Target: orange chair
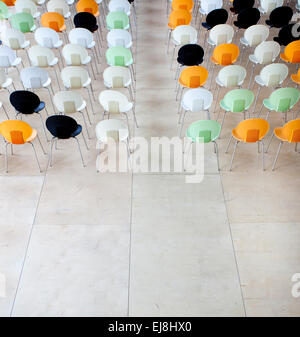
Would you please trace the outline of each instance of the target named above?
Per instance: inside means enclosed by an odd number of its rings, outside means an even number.
[[[100,16],[99,15],[99,8],[97,3],[93,0],[79,0],[76,5],[76,9],[77,13],[82,12],[87,12],[92,14],[96,17]]]
[[[61,14],[54,12],[45,12],[41,17],[41,24],[43,27],[47,27],[52,29],[56,31],[57,32],[62,32],[66,30],[66,27],[64,23],[64,18]]]
[[[173,11],[184,10],[188,10],[186,11],[192,12],[194,4],[193,0],[173,0],[172,3],[172,9]]]
[[[227,153],[230,145],[233,138],[235,139],[234,149],[231,161],[230,170],[231,172],[234,156],[239,142],[250,143],[258,143],[258,153],[260,150],[260,143],[262,146],[262,166],[263,170],[265,169],[264,164],[264,145],[263,140],[269,130],[269,124],[266,120],[262,119],[246,119],[238,124],[237,127],[232,130],[232,135],[228,143],[225,153]]]
[[[190,25],[190,24],[192,20],[192,16],[190,12],[188,10],[180,9],[181,10],[172,11],[169,17],[169,21],[168,25],[169,29],[168,34],[168,41],[167,46],[168,44],[168,49],[166,50],[169,50],[169,47],[172,30],[181,25]]]
[[[45,152],[40,141],[36,130],[31,128],[29,124],[23,121],[17,120],[8,120],[0,123],[0,134],[4,137],[5,141],[5,152],[6,172],[8,172],[8,165],[7,146],[11,143],[11,149],[13,153],[12,145],[19,145],[28,143],[32,146],[35,156],[40,171],[41,173],[41,169],[37,155],[34,145],[32,142],[35,138],[37,138],[44,153]]]
[[[216,46],[210,59],[213,64],[213,69],[211,78],[210,89],[212,84],[215,66],[219,65],[224,66],[230,65],[234,64],[237,60],[239,55],[239,47],[236,45],[232,43],[226,43]]]
[[[274,170],[280,151],[284,142],[293,143],[295,143],[295,151],[297,151],[297,146],[300,141],[300,119],[296,119],[290,121],[283,125],[283,127],[278,127],[274,129],[274,132],[268,145],[266,152],[267,152],[272,141],[275,135],[280,141],[280,142],[274,161],[272,168],[272,170]]]
[[[289,43],[285,48],[284,53],[280,54],[280,58],[284,61],[288,63],[294,63],[292,64],[300,63],[300,40],[299,40]]]
[[[178,93],[181,91],[180,97],[180,102],[182,101],[181,100],[184,88],[198,88],[204,85],[205,84],[208,77],[208,70],[201,66],[191,66],[182,70],[181,72],[178,80],[178,84],[176,90],[177,91],[176,98],[177,101],[178,97]],[[181,86],[181,90],[180,89],[180,84]]]
[[[8,6],[14,6],[14,5],[16,1],[17,0],[0,0],[2,1]]]
[[[296,83],[298,86],[300,83],[300,70],[299,68],[297,74],[291,74],[291,77],[290,77],[294,83]]]

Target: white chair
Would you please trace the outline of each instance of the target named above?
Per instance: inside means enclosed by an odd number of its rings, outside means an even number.
[[[128,157],[128,162],[130,157],[129,140],[129,130],[125,122],[121,120],[112,119],[107,120],[103,120],[99,122],[96,126],[97,147],[98,151],[96,167],[97,167],[97,172],[101,171],[98,162],[100,157],[101,143],[107,143],[109,138],[111,138],[117,143],[124,142],[126,145]]]
[[[200,6],[198,6],[197,12],[196,14],[195,23],[197,23],[198,15],[199,12],[201,15],[205,15],[209,14],[212,10],[219,9],[223,7],[223,0],[201,0],[200,2]]]
[[[253,112],[255,112],[256,104],[262,87],[275,88],[273,89],[280,87],[284,81],[287,77],[289,72],[287,65],[279,63],[273,63],[264,67],[261,71],[259,75],[255,76],[255,82],[259,85],[254,105]]]
[[[117,66],[111,66],[107,68],[106,68],[103,73],[104,85],[108,88],[116,89],[121,88],[127,88],[129,92],[130,98],[132,100],[134,100],[132,80],[130,71],[127,67]]]
[[[242,47],[242,49],[240,57],[240,61],[242,65],[242,62],[243,54],[246,47],[250,47],[250,48],[258,46],[262,42],[266,41],[269,36],[269,29],[267,26],[258,24],[256,25],[250,26],[249,28],[245,30],[244,35],[240,40],[240,44]]]
[[[122,29],[112,29],[114,30],[110,30],[107,35],[107,41],[109,49],[111,47],[121,46],[127,48],[131,48],[132,46],[132,37],[130,33],[130,32],[127,31]]]
[[[12,78],[8,77],[5,72],[5,70],[4,68],[0,68],[0,90],[5,89],[3,90],[7,90],[10,94],[10,90],[7,88],[11,85],[12,85],[14,90],[16,90],[15,86],[13,82]]]
[[[172,37],[172,41],[174,46],[172,55],[171,68],[172,69],[173,62],[175,54],[176,47],[180,47],[186,44],[196,44],[198,39],[198,35],[197,30],[193,27],[189,25],[180,25],[173,30],[171,35]]]
[[[87,110],[87,106],[86,102],[78,92],[70,91],[59,91],[54,95],[53,99],[55,106],[60,113],[65,114],[72,114],[77,112],[81,113],[87,132],[88,138],[91,139],[88,130],[88,128],[84,112],[85,110],[90,126],[91,124],[90,117],[88,112]]]
[[[229,65],[224,67],[219,71],[219,72],[216,78],[216,84],[218,85],[217,94],[215,100],[215,104],[214,113],[215,113],[217,105],[218,105],[218,100],[221,87],[225,88],[232,89],[236,87],[242,88],[241,87],[243,84],[246,77],[247,73],[245,68],[239,65]]]
[[[52,86],[51,79],[46,69],[45,69],[38,67],[29,67],[21,70],[20,75],[20,76],[24,89],[28,90],[28,89],[33,91],[37,89],[42,89],[42,88],[47,90],[49,94],[53,109],[54,112],[55,110],[53,104],[52,97],[54,93]]]
[[[44,3],[45,5],[46,0],[31,0],[37,5],[42,6]]]
[[[1,47],[0,45],[0,67],[8,68],[11,67],[15,67],[18,71],[19,72],[18,66],[21,62],[22,64],[22,59],[19,57],[17,57],[16,52],[7,46],[2,45]]]
[[[273,41],[264,41],[255,48],[254,54],[249,55],[249,58],[246,67],[247,67],[250,60],[253,64],[248,87],[248,90],[252,84],[252,80],[254,73],[254,69],[256,64],[260,64],[264,65],[269,64],[275,61],[275,60],[278,56],[280,52],[280,46],[277,42]]]
[[[128,0],[111,0],[108,5],[109,12],[113,12],[122,11],[130,18],[131,12],[131,5]],[[134,22],[136,25],[136,18],[134,10],[133,13]]]
[[[213,94],[206,89],[202,88],[196,88],[194,89],[190,89],[184,94],[181,102],[181,106],[178,124],[182,124],[181,125],[179,133],[179,137],[181,137],[185,118],[187,111],[198,113],[204,111],[207,113],[207,118],[210,119],[210,115],[209,110],[213,101]]]
[[[278,7],[282,6],[284,1],[282,0],[260,0],[260,6],[258,7],[259,11],[263,14],[269,14],[273,10]]]
[[[13,28],[8,28],[4,30],[3,30],[1,34],[1,37],[3,44],[11,48],[11,49],[16,51],[21,50],[25,50],[28,58],[28,56],[26,48],[30,45],[30,41],[25,39],[25,34],[18,30]]]
[[[33,1],[29,0],[17,0],[14,5],[14,6],[16,13],[23,12],[25,12],[31,14],[33,17],[35,19],[39,17],[41,13],[39,12],[38,12],[36,4]]]
[[[89,97],[89,102],[90,102],[93,113],[94,114],[95,114],[93,101],[95,101],[95,97],[94,95],[90,77],[88,72],[85,68],[78,66],[68,66],[61,70],[61,78],[65,87],[65,88],[74,90],[77,89],[81,89],[83,88],[87,90]],[[92,99],[91,95],[92,97],[93,95],[93,100]]]
[[[128,126],[128,129],[130,129],[129,121],[127,113],[131,110],[133,114],[135,124],[138,128],[136,117],[135,115],[134,104],[128,101],[127,96],[117,91],[113,90],[103,90],[99,95],[99,100],[100,104],[104,110],[103,113],[103,120],[105,116],[111,117],[109,116],[112,114],[117,114],[124,115],[126,118]]]

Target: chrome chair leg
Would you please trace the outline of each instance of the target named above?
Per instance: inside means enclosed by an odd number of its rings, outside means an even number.
[[[34,152],[37,163],[41,174],[41,172],[42,172],[38,158],[35,148],[34,144],[31,142],[30,143],[32,146],[32,148]]]
[[[278,148],[275,158],[272,168],[272,171],[274,171],[276,163],[277,163],[278,158],[281,148],[283,144],[283,142],[281,141]]]
[[[225,153],[228,153],[229,148],[232,140],[233,140],[233,137],[232,134],[229,140],[226,148]]]
[[[52,157],[53,145],[56,137],[53,137],[50,142],[50,146],[49,159],[49,166],[52,167]]]
[[[75,137],[73,138],[76,140],[80,154],[82,162],[83,167],[86,167],[86,165],[85,165],[83,157],[80,146],[78,139]]]
[[[236,152],[237,146],[239,142],[237,139],[234,146],[234,149],[231,161],[230,168],[229,170],[232,171],[232,166],[234,158]]]
[[[215,149],[215,151],[217,159],[217,163],[218,171],[220,171],[219,160],[219,154],[218,145],[216,141],[213,141]]]

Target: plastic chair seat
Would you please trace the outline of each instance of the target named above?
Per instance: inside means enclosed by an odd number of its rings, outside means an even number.
[[[265,99],[263,100],[263,104],[268,110],[272,110],[275,109],[273,105],[270,103],[269,99]]]
[[[295,83],[300,84],[300,76],[299,78],[298,74],[293,74],[292,73],[291,78]]]
[[[71,137],[75,137],[79,135],[82,131],[82,126],[78,124],[77,128],[71,135]]]
[[[34,112],[38,113],[39,112],[45,108],[45,104],[42,100],[37,108],[35,108]]]

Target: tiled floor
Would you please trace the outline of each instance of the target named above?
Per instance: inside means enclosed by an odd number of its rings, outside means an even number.
[[[210,147],[205,148],[205,176],[201,184],[186,184],[184,174],[104,173],[96,173],[96,145],[94,127],[103,114],[97,102],[90,130],[89,151],[81,147],[88,167],[82,168],[76,144],[71,141],[60,141],[54,155],[54,167],[46,169],[48,159],[38,150],[44,172],[39,174],[30,147],[15,148],[15,156],[9,157],[10,172],[0,176],[0,271],[6,278],[6,297],[0,299],[0,316],[251,316],[300,316],[300,299],[292,296],[292,275],[300,271],[300,214],[298,202],[300,157],[292,148],[286,147],[279,158],[277,170],[272,173],[271,166],[277,146],[275,140],[266,156],[266,171],[262,173],[260,159],[257,155],[257,147],[241,146],[238,151],[232,173],[228,171],[231,154],[224,153],[231,129],[241,120],[241,116],[228,115],[219,141],[221,172],[217,171],[215,155]],[[164,0],[137,0],[138,34],[134,42],[137,51],[135,55],[137,75],[136,110],[139,127],[132,132],[149,140],[151,136],[177,136],[178,132],[174,74],[170,69],[171,54],[167,55],[165,42],[167,19]],[[48,148],[38,118],[28,117],[27,121],[39,130],[44,147]],[[94,85],[97,96],[104,87],[101,74]],[[281,117],[275,114],[271,119],[271,128],[283,123]],[[9,104],[7,94],[3,92],[1,98],[13,118],[13,111]],[[204,117],[188,113],[185,124]],[[49,103],[49,113],[52,109],[46,92],[39,91],[39,95]],[[267,97],[271,90],[263,90],[260,97]],[[4,172],[4,160],[1,155],[0,170]],[[107,66],[102,58],[101,71]],[[9,73],[17,79],[16,70]],[[16,80],[17,87],[21,88],[20,83]],[[79,114],[75,119],[82,121]]]

